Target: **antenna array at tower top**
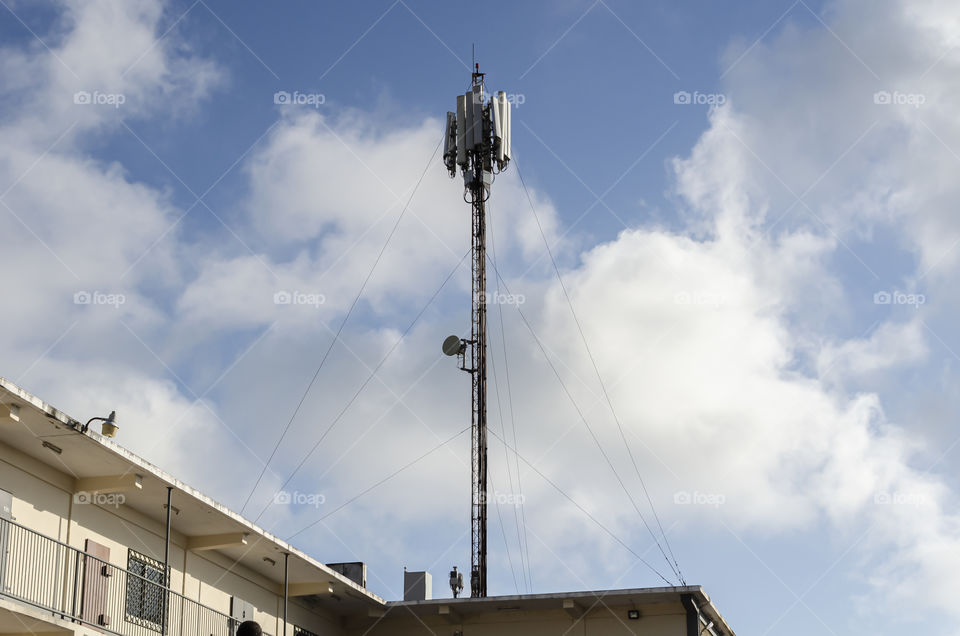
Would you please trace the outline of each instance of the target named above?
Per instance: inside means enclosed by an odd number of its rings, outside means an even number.
[[[451,177],[455,176],[458,165],[463,172],[465,184],[469,184],[486,172],[500,172],[508,165],[510,158],[511,105],[505,92],[501,91],[494,95],[487,96],[484,91],[483,74],[478,72],[473,74],[474,82],[471,90],[457,97],[457,112],[448,112],[444,151],[444,162]]]

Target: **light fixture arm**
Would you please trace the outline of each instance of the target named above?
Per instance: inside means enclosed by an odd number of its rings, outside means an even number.
[[[107,417],[95,417],[91,418],[80,428],[80,432],[85,433],[87,432],[91,423],[97,421],[109,423],[114,425],[116,418],[116,411],[112,411]]]

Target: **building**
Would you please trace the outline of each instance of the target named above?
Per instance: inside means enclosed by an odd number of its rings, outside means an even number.
[[[311,635],[364,636],[431,634],[485,635],[490,634],[623,634],[732,636],[733,632],[699,586],[455,599],[387,601],[366,589],[366,566],[356,563],[326,565],[276,537],[13,384],[0,379],[0,635],[59,634],[146,636],[233,636],[240,621],[255,619],[267,634],[289,636]]]

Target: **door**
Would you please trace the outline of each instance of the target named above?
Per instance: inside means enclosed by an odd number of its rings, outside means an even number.
[[[107,606],[110,576],[113,572],[109,564],[110,551],[108,547],[99,544],[87,538],[85,545],[85,551],[88,556],[84,556],[80,619],[94,625],[107,626],[111,625],[111,618],[107,612]]]
[[[231,636],[235,635],[237,626],[244,621],[254,620],[254,608],[252,604],[234,596],[231,599],[231,618],[235,620],[231,622],[229,632]]]

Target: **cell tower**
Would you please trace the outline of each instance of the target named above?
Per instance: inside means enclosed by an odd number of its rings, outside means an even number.
[[[447,112],[447,124],[443,159],[451,178],[455,177],[458,165],[463,175],[466,199],[468,195],[472,210],[472,326],[470,339],[450,336],[443,342],[444,354],[459,357],[461,369],[472,375],[472,482],[471,509],[472,539],[470,584],[472,597],[487,597],[487,416],[486,357],[487,323],[486,316],[486,234],[485,203],[489,197],[494,176],[506,168],[510,160],[510,104],[504,91],[488,97],[484,90],[484,75],[476,64],[472,77],[471,91],[457,97],[457,112]],[[470,351],[469,366],[465,358],[468,346]]]

